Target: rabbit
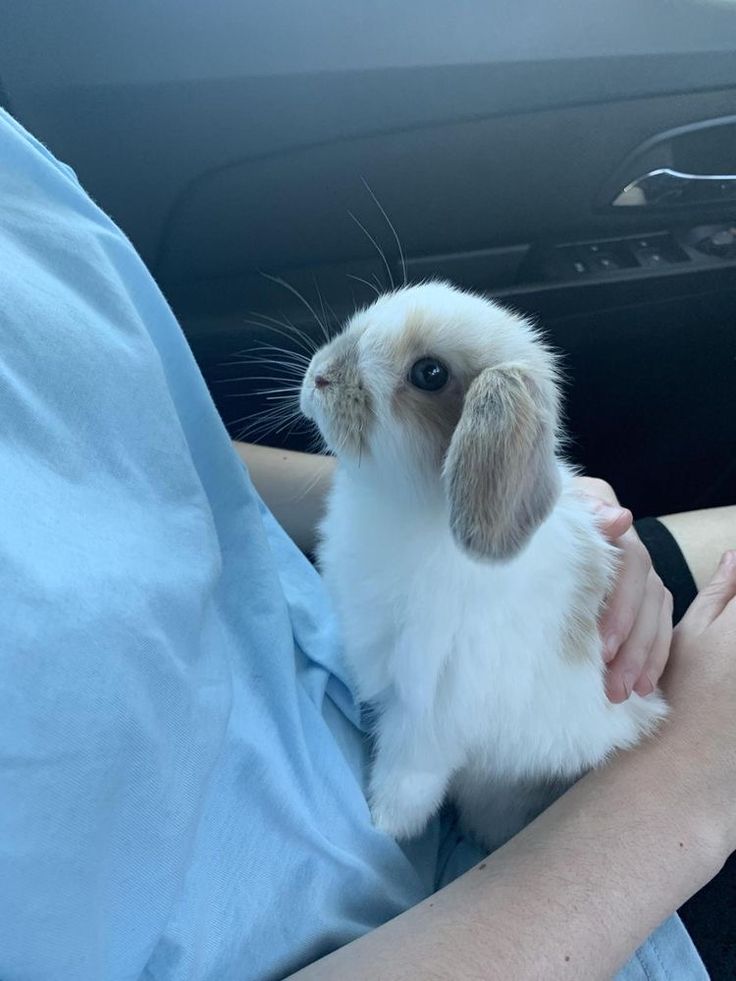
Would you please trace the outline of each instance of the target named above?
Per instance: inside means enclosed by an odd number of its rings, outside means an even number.
[[[320,529],[317,562],[332,598],[343,634],[348,671],[358,697],[372,712],[375,741],[368,797],[374,825],[398,840],[418,835],[447,798],[455,802],[464,831],[491,851],[514,835],[584,772],[654,731],[668,710],[659,691],[615,705],[607,699],[597,617],[615,574],[617,552],[600,534],[590,505],[574,490],[572,469],[560,458],[560,392],[555,357],[528,322],[487,299],[443,282],[427,282],[386,293],[350,319],[343,331],[314,354],[300,387],[300,411],[316,424],[338,464]]]

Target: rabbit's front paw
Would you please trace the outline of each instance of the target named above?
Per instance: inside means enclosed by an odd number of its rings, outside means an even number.
[[[374,782],[371,788],[371,814],[375,827],[394,838],[403,839],[415,837],[423,831],[429,819],[441,804],[445,786],[445,780],[437,775],[429,773],[412,773],[378,783]]]

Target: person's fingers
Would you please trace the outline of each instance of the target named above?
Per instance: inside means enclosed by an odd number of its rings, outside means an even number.
[[[631,511],[618,505],[614,505],[598,498],[590,497],[591,506],[594,512],[598,526],[604,536],[613,543],[628,531],[633,523],[633,516]]]
[[[659,629],[644,669],[634,687],[634,691],[641,696],[649,695],[655,690],[667,664],[669,657],[673,632],[672,616],[673,600],[671,593],[665,589],[664,601],[660,611]]]
[[[639,611],[645,598],[645,588],[651,564],[648,553],[632,528],[620,540],[620,553],[621,563],[615,585],[600,619],[599,627],[604,646],[604,660],[609,663],[617,654],[631,632],[638,617]]]
[[[608,696],[612,702],[621,702],[629,697],[640,678],[655,646],[660,631],[662,607],[665,601],[665,590],[661,580],[651,568],[645,584],[644,594],[637,616],[631,631],[608,668],[607,685]]]
[[[706,629],[723,611],[736,594],[736,551],[732,550],[724,553],[716,571],[708,584],[699,592],[686,613],[680,625],[684,631],[694,631],[699,633]]]

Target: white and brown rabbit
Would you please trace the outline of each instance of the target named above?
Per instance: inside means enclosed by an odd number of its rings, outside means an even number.
[[[417,835],[448,794],[457,804],[465,828],[491,849],[511,836],[584,771],[602,762],[614,749],[633,746],[667,714],[659,693],[613,705],[606,697],[597,616],[614,574],[615,551],[599,534],[589,505],[573,490],[571,469],[558,457],[559,393],[553,356],[525,320],[476,295],[436,282],[396,290],[354,316],[341,334],[315,354],[302,384],[301,409],[317,425],[339,463],[321,530],[320,565],[341,622],[347,660],[359,698],[376,710],[376,748],[370,786],[370,803],[375,824],[398,839]]]

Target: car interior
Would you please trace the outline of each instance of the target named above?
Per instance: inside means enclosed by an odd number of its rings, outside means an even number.
[[[279,365],[247,357],[270,343],[300,353],[306,335],[316,345],[354,311],[394,284],[440,278],[479,291],[532,318],[563,357],[568,457],[585,472],[606,479],[637,517],[736,503],[736,3],[731,0],[567,0],[555,5],[535,0],[407,3],[267,0],[158,0],[153,4],[70,0],[63,2],[0,3],[0,103],[76,172],[83,186],[132,240],[178,317],[230,435],[300,450],[314,445],[306,424],[254,428],[250,421],[272,404],[268,389],[281,377]],[[734,903],[736,896],[712,892],[688,913],[703,935],[721,903]]]

